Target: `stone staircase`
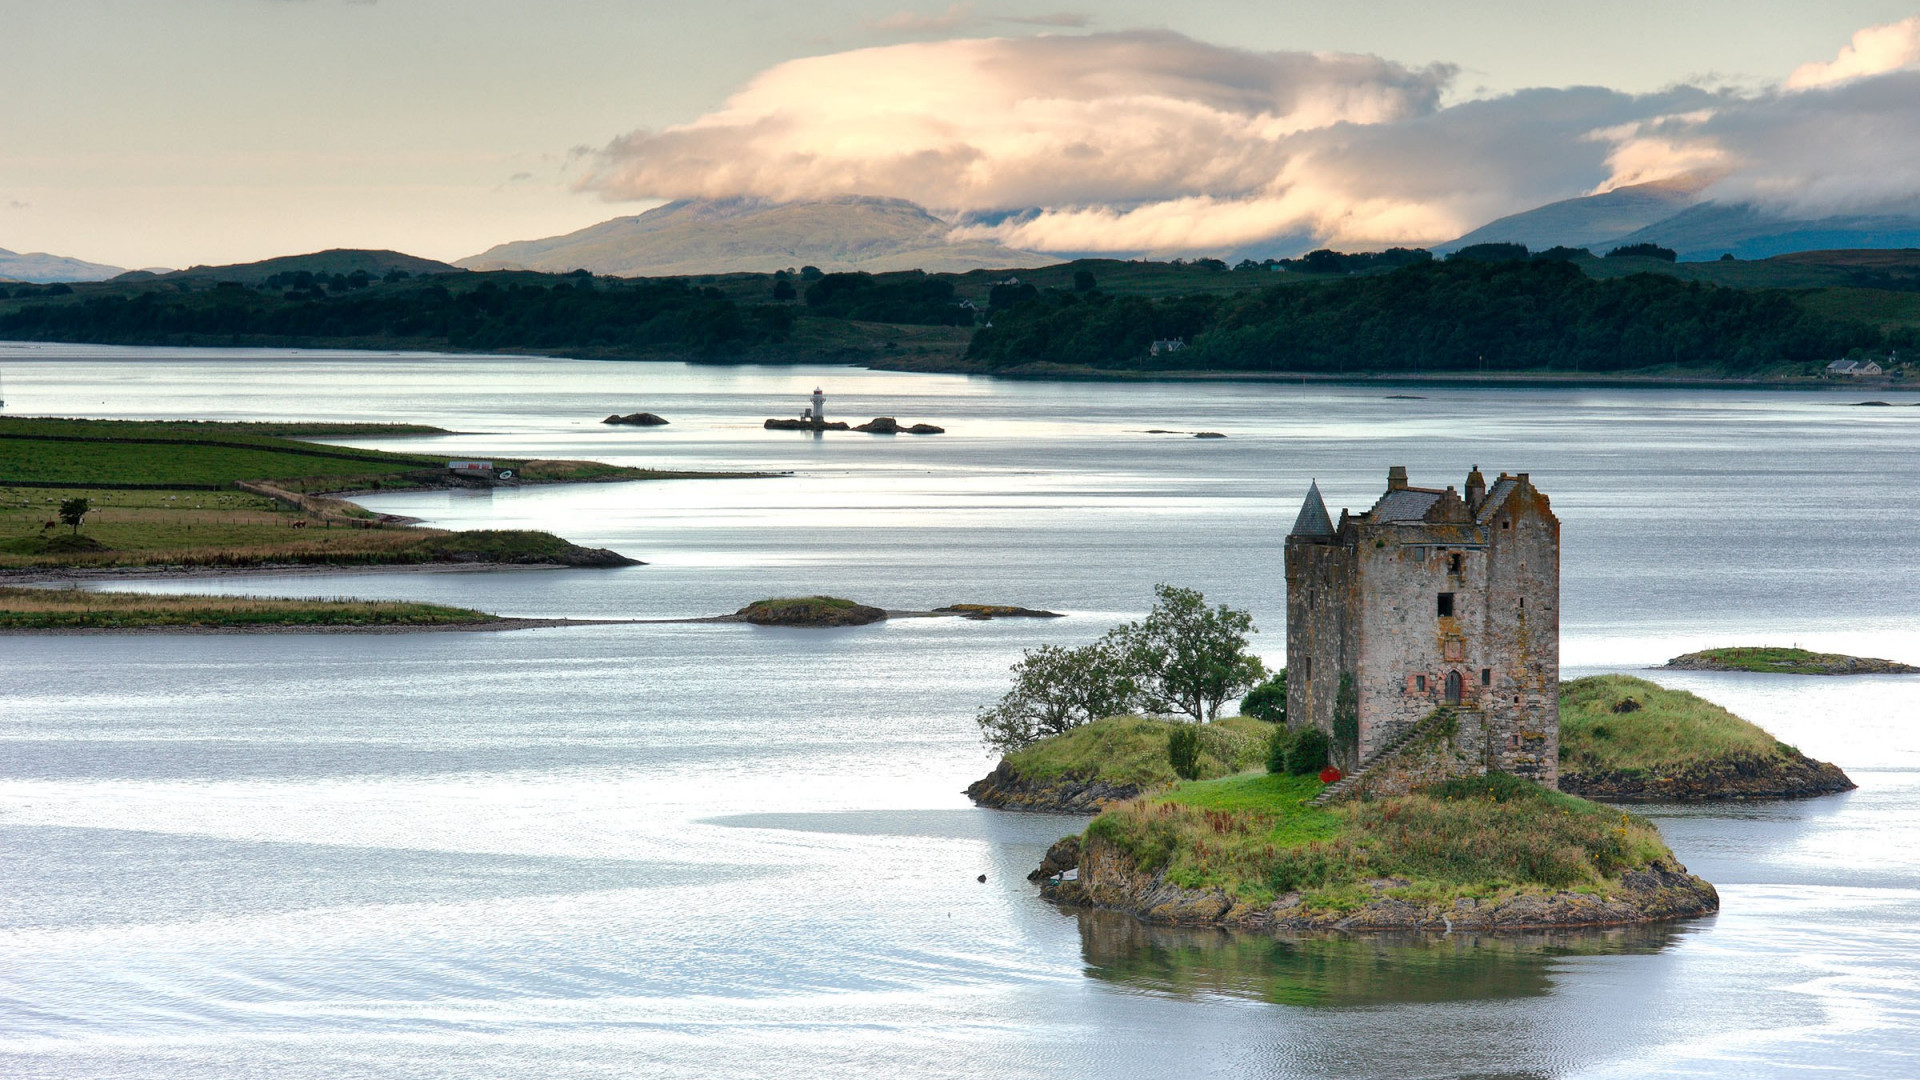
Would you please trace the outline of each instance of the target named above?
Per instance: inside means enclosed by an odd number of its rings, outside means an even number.
[[[1448,722],[1452,718],[1446,710],[1438,710],[1416,723],[1409,725],[1366,757],[1354,771],[1326,787],[1310,801],[1310,805],[1322,806],[1335,802],[1350,794],[1377,764],[1390,758],[1422,735]]]

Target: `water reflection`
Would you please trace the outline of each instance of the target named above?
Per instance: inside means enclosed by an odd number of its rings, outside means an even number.
[[[1077,912],[1087,974],[1093,979],[1155,993],[1184,997],[1219,994],[1293,1006],[1332,1007],[1474,1001],[1544,996],[1553,990],[1561,961],[1572,956],[1648,955],[1664,951],[1702,924],[1690,923],[1523,934],[1274,935],[1199,928],[1148,926],[1126,914],[1108,911]]]

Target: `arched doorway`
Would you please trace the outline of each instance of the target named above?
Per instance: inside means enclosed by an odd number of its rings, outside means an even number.
[[[1459,705],[1462,700],[1462,689],[1463,683],[1461,675],[1457,670],[1448,673],[1445,686],[1445,703],[1451,705]]]

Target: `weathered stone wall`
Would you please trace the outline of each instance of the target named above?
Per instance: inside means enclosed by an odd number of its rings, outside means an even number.
[[[1421,787],[1458,777],[1485,774],[1486,766],[1478,752],[1483,732],[1479,716],[1471,710],[1446,710],[1422,720],[1423,728],[1405,745],[1375,762],[1345,795],[1349,797],[1381,797],[1409,794]]]
[[[1478,543],[1436,543],[1419,527],[1384,525],[1363,529],[1359,549],[1361,610],[1360,643],[1360,720],[1362,757],[1371,753],[1445,703],[1448,674],[1460,677],[1460,705],[1477,705],[1486,640],[1471,630],[1485,617],[1486,553]],[[1453,594],[1454,614],[1447,618],[1437,614],[1442,593]],[[1460,573],[1452,573],[1453,557],[1459,556]]]
[[[1558,774],[1559,525],[1543,495],[1524,482],[1516,487],[1488,520],[1488,577],[1485,612],[1478,631],[1490,654],[1499,658],[1483,704],[1487,720],[1487,761],[1491,766],[1556,787]]]
[[[1286,544],[1288,704],[1289,725],[1297,727],[1310,723],[1331,735],[1341,671],[1353,671],[1351,628],[1354,606],[1354,550],[1349,544],[1289,540]]]

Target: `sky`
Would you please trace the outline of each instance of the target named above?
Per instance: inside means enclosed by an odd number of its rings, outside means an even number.
[[[558,0],[0,0],[0,248],[53,253],[130,267],[227,263],[332,247],[378,247],[452,260],[506,241],[558,234],[676,198],[731,195],[784,199],[848,193],[909,197],[954,220],[964,234],[1038,250],[1213,251],[1297,236],[1348,248],[1443,241],[1504,213],[1625,184],[1660,180],[1812,214],[1908,206],[1920,190],[1920,3],[1778,0],[1561,3],[1238,0],[965,3],[844,0],[709,3]]]

